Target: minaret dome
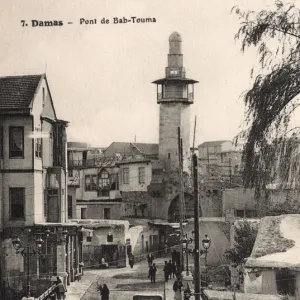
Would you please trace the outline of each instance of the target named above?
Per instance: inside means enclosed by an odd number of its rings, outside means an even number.
[[[178,32],[174,32],[170,35],[169,40],[169,42],[182,42],[182,40],[180,34]]]

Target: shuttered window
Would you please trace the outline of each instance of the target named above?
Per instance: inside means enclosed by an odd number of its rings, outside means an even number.
[[[10,158],[24,158],[24,127],[10,127],[9,130],[9,148]]]
[[[12,220],[25,219],[25,188],[11,188],[9,189],[10,207],[10,219]]]

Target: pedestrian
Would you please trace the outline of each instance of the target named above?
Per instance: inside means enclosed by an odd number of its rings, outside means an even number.
[[[155,283],[156,281],[156,275],[157,269],[155,263],[154,263],[150,266],[149,270],[149,274],[151,282],[152,284],[152,282]]]
[[[134,262],[134,256],[135,255],[131,254],[129,256],[129,264],[131,268],[133,268]]]
[[[177,251],[174,249],[172,252],[172,263],[176,263],[177,259]]]
[[[181,263],[180,256],[180,252],[176,252],[176,266],[178,270],[181,268],[180,263]]]
[[[165,263],[163,270],[164,274],[165,282],[168,282],[168,276],[169,278],[168,269],[168,263],[166,260]]]
[[[150,267],[153,263],[154,257],[152,253],[148,253],[147,258],[148,263],[148,267]]]
[[[109,267],[107,266],[109,266],[107,262],[106,262],[104,257],[102,257],[101,260],[100,269],[105,269]]]
[[[168,274],[168,278],[171,279],[172,277],[173,267],[172,262],[170,259],[168,263],[167,262]]]
[[[174,299],[177,300],[182,300],[182,296],[181,291],[183,285],[179,277],[178,276],[174,282],[173,286],[173,290],[175,294],[174,295]]]
[[[57,277],[56,285],[57,283],[56,289],[57,299],[60,300],[64,300],[66,296],[65,295],[65,294],[67,291],[64,285],[59,277]]]
[[[109,292],[110,292],[106,284],[103,284],[102,290],[101,293],[101,300],[109,300]]]
[[[173,262],[172,265],[172,272],[173,278],[175,278],[177,270],[175,262]]]

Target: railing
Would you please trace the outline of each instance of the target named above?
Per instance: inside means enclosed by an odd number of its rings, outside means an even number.
[[[54,285],[52,286],[46,290],[43,294],[36,298],[33,298],[36,300],[40,300],[49,299],[49,296],[55,291],[56,287],[56,285]]]
[[[190,102],[192,102],[194,98],[194,93],[189,93],[188,95],[180,93],[176,93],[175,95],[171,92],[169,92],[164,95],[161,93],[157,93],[157,100],[165,100],[180,101],[184,100]]]
[[[151,159],[155,160],[159,158],[157,154],[142,154],[138,156],[136,155],[127,155],[119,157],[116,156],[112,157],[101,157],[84,160],[71,160],[69,159],[68,163],[68,167],[69,169],[76,168],[80,168],[87,167],[85,168],[92,167],[102,167],[100,166],[106,167],[113,166],[118,162],[125,161]]]

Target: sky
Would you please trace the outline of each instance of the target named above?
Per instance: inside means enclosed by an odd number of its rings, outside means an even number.
[[[195,99],[191,109],[191,129],[197,115],[195,143],[197,145],[205,141],[231,139],[240,131],[244,118],[244,106],[241,94],[251,86],[250,70],[257,60],[256,52],[251,50],[242,55],[240,48],[240,42],[233,39],[240,25],[240,20],[230,11],[235,4],[245,9],[260,10],[275,2],[270,0],[212,0],[208,1],[190,0],[185,1],[131,0],[2,0],[0,6],[0,76],[46,73],[58,118],[69,121],[68,136],[69,141],[80,141],[89,143],[93,146],[107,147],[113,141],[141,142],[158,143],[159,107],[156,101],[156,87],[151,81],[164,77],[168,51],[168,37],[175,30],[182,36],[182,48],[187,77],[200,81],[195,86]],[[141,23],[113,24],[113,17],[128,18],[133,16],[155,18],[156,23]],[[32,27],[32,20],[45,21],[63,21],[64,26],[50,27]],[[79,24],[82,18],[89,20],[97,19],[97,24]],[[101,24],[101,18],[109,19],[111,24]],[[23,27],[21,20],[29,25]]]

